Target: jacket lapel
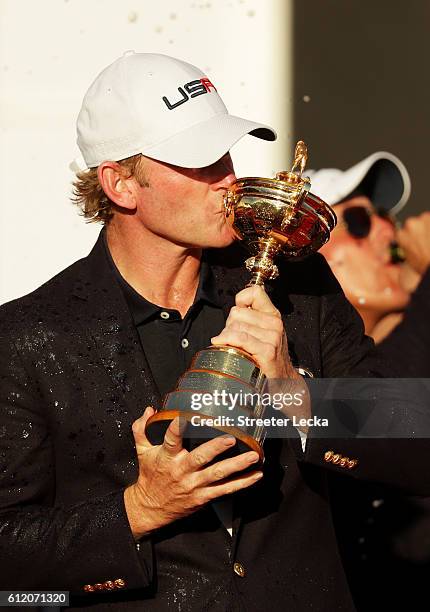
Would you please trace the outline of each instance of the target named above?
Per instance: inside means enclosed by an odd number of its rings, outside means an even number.
[[[121,290],[112,271],[106,254],[102,230],[98,240],[88,257],[82,260],[82,272],[73,289],[73,294],[81,299],[81,309],[85,314],[81,319],[81,323],[90,339],[95,345],[101,361],[114,386],[123,396],[133,416],[139,418],[147,405],[160,406],[161,398],[153,378],[127,305]]]

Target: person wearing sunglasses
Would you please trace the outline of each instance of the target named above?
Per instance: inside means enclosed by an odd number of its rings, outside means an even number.
[[[366,334],[372,337],[379,346],[379,352],[389,361],[394,376],[430,377],[430,334],[426,315],[430,299],[430,212],[426,211],[416,217],[410,217],[402,225],[396,217],[406,204],[411,193],[411,181],[406,167],[399,158],[389,152],[375,152],[345,171],[329,168],[308,171],[313,191],[333,207],[339,221],[328,242],[320,249],[338,280],[346,296],[360,314],[365,326]]]
[[[396,157],[388,153],[377,152],[345,171],[334,169],[325,169],[309,172],[312,183],[312,189],[334,207],[339,222],[329,242],[321,250],[341,285],[347,297],[359,312],[364,322],[366,333],[379,342],[400,321],[401,315],[409,300],[409,292],[403,283],[404,267],[399,261],[399,250],[395,247],[396,233],[395,214],[401,210],[408,200],[411,188],[409,175],[403,163]]]
[[[430,327],[428,323],[430,300],[430,211],[409,219],[402,225],[395,217],[407,202],[411,192],[411,181],[406,168],[400,159],[388,152],[376,152],[345,171],[331,168],[309,171],[313,191],[334,207],[339,222],[329,241],[321,250],[349,300],[361,315],[366,331],[377,343],[376,351],[386,360],[391,377],[430,377]],[[348,481],[331,478],[331,492],[334,503],[335,526],[356,607],[361,612],[379,609],[419,609],[430,574],[430,499],[404,497],[394,492],[363,484],[350,488]]]

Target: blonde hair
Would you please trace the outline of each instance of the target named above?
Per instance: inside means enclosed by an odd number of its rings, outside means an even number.
[[[103,190],[98,178],[97,172],[97,168],[91,168],[76,174],[77,178],[73,183],[73,189],[72,202],[80,208],[80,214],[86,218],[87,222],[101,222],[107,225],[114,213],[115,203],[110,200]],[[125,179],[134,176],[141,186],[149,186],[144,174],[144,170],[142,160],[143,156],[138,154],[117,162],[123,170]]]

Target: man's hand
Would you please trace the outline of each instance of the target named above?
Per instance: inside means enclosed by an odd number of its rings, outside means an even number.
[[[297,372],[291,363],[288,351],[288,343],[280,312],[274,306],[264,289],[260,286],[252,286],[243,290],[236,295],[236,304],[231,310],[224,329],[219,335],[211,339],[212,343],[218,345],[222,344],[234,346],[243,349],[252,355],[267,378],[265,391],[272,395],[283,395],[292,391],[298,391],[303,392],[303,402],[299,406],[295,404],[286,404],[281,409],[282,413],[290,417],[303,418],[308,419],[311,415],[310,402],[308,390],[303,378]],[[304,425],[299,428],[307,434],[308,427]]]
[[[231,310],[224,329],[219,335],[211,339],[212,344],[224,344],[241,348],[252,355],[265,375],[271,379],[301,378],[290,362],[287,339],[284,329],[281,314],[275,307],[264,290],[261,286],[252,286],[240,291],[236,296],[235,305]]]
[[[124,493],[124,500],[127,514],[133,535],[137,539],[180,518],[184,517],[198,510],[208,503],[223,495],[230,494],[250,486],[258,481],[263,475],[261,471],[255,471],[244,474],[235,474],[258,462],[258,454],[252,451],[208,465],[212,460],[235,444],[235,439],[230,436],[221,436],[204,443],[190,452],[182,447],[182,438],[179,419],[175,419],[168,428],[162,445],[153,446],[148,440],[145,434],[146,421],[156,412],[149,406],[140,418],[134,422],[132,426],[139,465],[139,474],[137,482],[126,489]]]
[[[397,232],[397,240],[399,245],[404,251],[407,263],[417,272],[422,276],[430,265],[430,212],[425,212],[416,217],[410,217],[405,221],[404,226]]]

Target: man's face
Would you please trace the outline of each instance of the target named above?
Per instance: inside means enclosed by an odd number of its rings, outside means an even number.
[[[236,179],[230,154],[227,154],[209,167],[194,169],[181,168],[147,158],[143,159],[145,174],[149,187],[140,187],[136,214],[141,222],[144,231],[158,237],[160,246],[163,242],[172,243],[189,248],[225,247],[233,242],[234,236],[230,226],[226,221],[223,210],[223,196]]]
[[[401,266],[391,263],[389,246],[395,237],[395,229],[390,221],[377,215],[371,201],[366,196],[356,196],[335,206],[335,211],[338,218],[338,225],[333,232],[328,243],[322,247],[320,251],[326,258],[349,300],[361,314],[365,311],[383,314],[403,310],[408,301],[409,295],[402,287],[400,283]],[[370,231],[366,237],[358,238],[350,234],[344,222],[344,214],[347,209],[357,206],[365,207],[371,214],[370,219]]]

